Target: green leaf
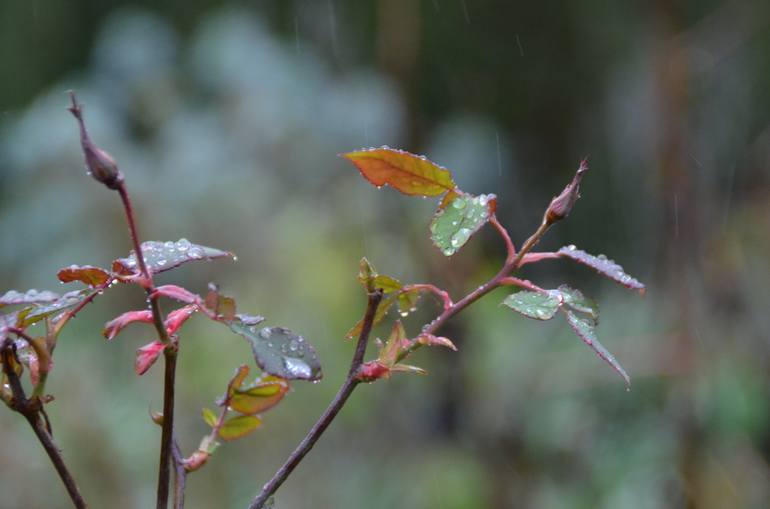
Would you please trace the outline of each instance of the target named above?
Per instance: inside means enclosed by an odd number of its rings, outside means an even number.
[[[457,252],[468,240],[476,232],[488,221],[494,211],[497,198],[493,195],[484,195],[474,196],[462,193],[457,195],[437,211],[430,226],[431,237],[433,242],[442,252],[446,256],[450,256]]]
[[[55,301],[48,304],[27,308],[20,311],[18,317],[18,327],[25,328],[48,317],[59,314],[76,306],[96,292],[94,289],[89,288],[78,291],[69,292],[61,296]]]
[[[303,338],[287,329],[279,327],[268,327],[258,330],[253,326],[247,326],[238,322],[230,322],[229,325],[232,331],[246,338],[251,345],[256,362],[266,373],[289,380],[299,379],[306,380],[319,380],[322,376],[321,366],[314,348]]]
[[[211,409],[207,408],[202,408],[202,416],[205,423],[211,427],[215,427],[218,420],[217,416]]]
[[[595,301],[585,296],[581,291],[572,288],[566,285],[562,285],[557,288],[562,295],[564,304],[575,311],[589,315],[593,320],[598,320],[599,316],[599,309]]]
[[[41,304],[54,302],[60,298],[58,294],[48,291],[40,291],[35,289],[31,289],[24,293],[13,290],[8,291],[0,297],[0,308],[11,305],[28,304]]]
[[[340,154],[351,161],[368,181],[378,187],[389,185],[395,189],[407,195],[426,196],[440,196],[448,191],[452,191],[456,186],[449,171],[424,157],[387,147],[381,147]]]
[[[503,304],[520,313],[528,317],[540,320],[551,320],[563,302],[559,292],[551,291],[547,293],[532,291],[520,291],[506,297]]]
[[[271,408],[280,402],[288,391],[289,386],[287,382],[277,377],[270,376],[266,376],[250,387],[240,390],[235,391],[230,401],[230,407],[234,410],[242,414],[251,415],[263,412]]]
[[[419,367],[411,365],[399,363],[390,367],[390,372],[403,372],[422,375],[427,375],[428,373],[427,371]]]
[[[240,415],[227,420],[219,430],[219,436],[224,440],[228,441],[240,438],[256,430],[261,424],[261,420],[259,417],[248,415]]]
[[[571,311],[566,311],[567,320],[570,326],[583,342],[591,348],[595,353],[612,367],[624,380],[627,387],[630,385],[630,378],[626,372],[620,364],[610,352],[604,348],[598,340],[595,331],[596,322],[591,318],[579,316]]]
[[[399,309],[399,314],[404,317],[417,310],[417,303],[420,299],[422,290],[418,288],[413,288],[413,289],[402,292],[398,294],[397,298]]]
[[[157,241],[146,241],[141,244],[142,251],[148,270],[153,273],[158,273],[172,269],[184,263],[197,260],[209,260],[226,257],[235,257],[232,253],[205,246],[194,244],[183,238],[176,242],[170,241],[163,242]],[[140,272],[135,254],[132,250],[127,258],[120,258],[113,262],[112,270],[116,273],[122,275],[134,275]]]
[[[634,289],[644,294],[646,289],[644,284],[643,284],[633,277],[625,273],[624,268],[604,255],[595,256],[578,249],[573,245],[570,246],[562,247],[557,253],[592,268],[601,274],[630,289]]]
[[[402,286],[401,282],[396,279],[389,276],[383,275],[377,275],[373,281],[373,285],[375,289],[380,289],[386,294],[394,292],[399,290]]]
[[[87,265],[82,266],[72,265],[71,266],[60,269],[57,274],[58,279],[64,283],[79,281],[89,286],[94,287],[102,285],[111,279],[111,274],[107,271],[98,267]]]
[[[374,325],[378,323],[383,319],[394,302],[393,295],[387,298],[382,300],[375,313],[373,324]],[[345,338],[354,339],[362,332],[364,319],[362,317],[346,334]]]

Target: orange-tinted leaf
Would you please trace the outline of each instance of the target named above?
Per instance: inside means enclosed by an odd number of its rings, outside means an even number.
[[[250,371],[249,367],[245,364],[239,366],[236,370],[233,376],[229,382],[227,388],[227,392],[224,399],[226,401],[230,399],[235,390],[239,389],[248,375]]]
[[[261,424],[261,420],[259,417],[251,415],[241,415],[228,419],[219,430],[219,437],[227,441],[238,439],[256,430]]]
[[[216,317],[226,321],[230,321],[234,319],[236,314],[236,301],[231,297],[222,295],[216,285],[210,283],[209,289],[204,302],[206,307],[212,311]]]
[[[123,313],[114,319],[106,323],[102,333],[108,340],[113,340],[121,331],[124,328],[131,323],[136,322],[153,323],[152,311],[148,310],[138,310]]]
[[[456,186],[449,171],[424,157],[386,147],[363,150],[341,154],[353,163],[364,177],[375,186],[389,185],[405,194],[420,196],[439,196],[449,191],[454,190]]]
[[[154,364],[158,357],[164,350],[166,345],[159,341],[155,341],[138,349],[135,364],[135,371],[138,375],[142,375]]]
[[[58,271],[57,276],[62,283],[67,283],[75,281],[79,281],[89,286],[95,287],[104,284],[109,280],[111,276],[109,272],[98,267],[87,265],[83,266],[71,265],[71,266],[63,268]]]
[[[197,310],[197,306],[193,305],[188,305],[170,312],[165,321],[165,327],[169,335],[175,334],[182,326]]]
[[[280,378],[271,376],[267,376],[249,388],[235,391],[230,401],[230,407],[236,411],[246,415],[251,415],[263,412],[271,408],[280,402],[288,391],[289,387],[287,382]]]

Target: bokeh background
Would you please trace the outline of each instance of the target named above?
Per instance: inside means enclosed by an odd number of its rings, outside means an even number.
[[[57,289],[56,269],[72,263],[107,264],[130,249],[117,197],[84,175],[75,122],[66,111],[68,89],[77,89],[96,142],[114,155],[128,178],[144,239],[175,240],[179,238],[236,251],[239,261],[190,264],[158,279],[203,291],[210,280],[238,299],[241,311],[265,314],[269,324],[290,326],[315,344],[326,370],[322,384],[300,384],[251,437],[223,446],[205,469],[189,477],[188,508],[244,507],[322,411],[343,378],[353,345],[342,337],[363,311],[365,299],[355,279],[359,257],[366,255],[382,272],[410,282],[433,281],[458,298],[497,271],[505,252],[489,227],[449,260],[431,246],[426,229],[435,203],[372,188],[337,153],[385,144],[420,153],[452,169],[462,189],[499,196],[499,216],[519,243],[535,228],[548,201],[567,182],[582,156],[590,155],[591,169],[572,217],[549,232],[541,247],[550,250],[572,242],[592,253],[608,253],[649,286],[644,299],[569,262],[550,261],[522,272],[543,287],[569,282],[597,299],[603,311],[599,337],[632,374],[632,391],[559,321],[535,323],[500,307],[502,290],[476,304],[444,330],[461,352],[422,349],[413,361],[431,371],[427,378],[404,375],[358,390],[333,426],[279,493],[277,508],[473,508],[762,508],[770,502],[770,317],[767,300],[770,279],[770,4],[763,0],[697,0],[530,2],[496,0],[92,1],[3,0],[0,4],[0,273],[3,289]],[[110,345],[98,334],[103,323],[122,310],[145,306],[138,288],[117,287],[82,313],[62,336],[49,384],[55,434],[92,507],[140,508],[153,507],[159,431],[146,414],[160,408],[161,368],[138,378],[132,371],[134,351],[152,337],[150,329],[135,325]],[[206,429],[199,411],[218,397],[236,365],[252,361],[246,343],[199,318],[191,321],[183,334],[177,412],[183,450],[191,452]],[[4,410],[0,414],[0,507],[69,508],[67,497],[38,443],[20,416]],[[413,333],[438,310],[428,297],[406,326]]]

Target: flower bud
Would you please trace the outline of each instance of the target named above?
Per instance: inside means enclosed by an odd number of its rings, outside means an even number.
[[[123,176],[114,160],[107,152],[96,147],[91,140],[85,125],[82,114],[82,105],[78,104],[74,93],[70,92],[72,104],[68,109],[78,121],[80,129],[81,145],[89,175],[109,188],[114,190],[118,189],[123,180]]]
[[[564,189],[561,194],[553,198],[545,214],[545,224],[550,225],[568,216],[577,200],[580,196],[579,191],[579,187],[584,174],[588,169],[587,159],[583,159],[572,181]]]

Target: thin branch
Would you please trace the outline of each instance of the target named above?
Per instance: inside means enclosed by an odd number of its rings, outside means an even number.
[[[510,286],[517,286],[529,290],[542,293],[548,293],[548,291],[532,283],[531,281],[509,276],[502,279],[500,282],[501,285]]]
[[[453,304],[451,297],[446,291],[440,289],[432,284],[427,284],[422,283],[418,284],[412,284],[403,286],[399,293],[403,294],[411,290],[423,290],[431,292],[439,298],[443,305],[444,309],[450,308]]]
[[[164,325],[164,319],[158,302],[157,296],[153,295],[155,290],[152,274],[147,267],[144,258],[134,216],[132,204],[125,185],[122,180],[116,187],[122,201],[137,262],[144,279],[144,287],[150,299],[153,322],[161,342],[169,345],[164,351],[165,368],[164,379],[163,419],[160,454],[156,505],[157,509],[166,509],[168,504],[170,472],[174,418],[175,380],[177,353],[176,345],[172,344]]]
[[[172,453],[173,457],[175,474],[174,479],[174,484],[173,505],[174,509],[184,509],[184,498],[186,483],[187,472],[185,468],[183,455],[175,435],[172,444]]]
[[[42,419],[42,404],[39,399],[27,399],[26,395],[19,379],[12,367],[15,356],[10,341],[6,340],[2,345],[3,371],[7,378],[12,391],[13,397],[11,408],[25,417],[49,457],[64,485],[75,507],[79,509],[86,509],[87,505],[72,475],[69,471],[64,461],[60,450],[53,440],[47,425],[47,419]]]
[[[273,476],[264,486],[259,495],[249,504],[249,509],[262,509],[267,500],[274,494],[312,448],[340,411],[355,388],[360,382],[356,377],[363,360],[377,309],[382,299],[382,291],[376,291],[369,294],[367,308],[362,329],[357,342],[356,348],[347,377],[330,404],[297,447]]]
[[[489,221],[502,237],[506,247],[507,255],[506,261],[509,262],[515,258],[516,254],[516,250],[508,232],[502,225],[497,218],[495,214],[492,214]]]

